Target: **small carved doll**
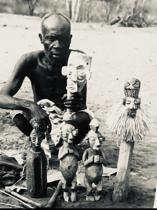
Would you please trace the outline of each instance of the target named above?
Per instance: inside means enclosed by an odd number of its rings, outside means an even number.
[[[60,149],[58,154],[58,158],[60,161],[60,170],[62,174],[62,182],[63,196],[65,201],[67,202],[72,201],[70,202],[75,202],[76,200],[76,174],[78,166],[79,154],[73,145],[73,139],[77,134],[77,130],[73,125],[63,122],[62,125],[62,134],[63,144]]]
[[[86,200],[92,201],[99,200],[101,197],[102,189],[102,185],[103,163],[103,158],[101,150],[102,137],[100,135],[98,131],[90,130],[87,135],[86,137],[89,143],[90,147],[91,148],[86,149],[83,154],[83,158],[82,158],[85,169],[85,175],[84,182],[87,191]],[[95,192],[94,190],[95,187]],[[93,186],[94,184],[94,188]]]

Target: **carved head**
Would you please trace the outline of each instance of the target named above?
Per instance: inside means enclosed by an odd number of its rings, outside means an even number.
[[[137,109],[140,108],[141,99],[140,98],[126,97],[125,99],[124,97],[123,104],[124,105],[125,105],[127,111],[127,115],[130,117],[134,118],[136,115]]]
[[[126,97],[131,97],[138,98],[140,88],[141,84],[140,80],[136,79],[137,78],[133,78],[129,80],[125,83],[124,88],[124,92]]]
[[[70,56],[68,63],[68,66],[64,66],[62,69],[62,74],[66,76],[67,78],[67,90],[71,93],[73,93],[80,92],[83,88],[86,83],[88,78],[89,78],[90,74],[91,61],[91,57],[86,55],[87,54],[79,53],[72,53]]]
[[[64,123],[63,121],[61,129],[62,137],[63,141],[69,144],[72,144],[73,142],[73,140],[76,136],[78,132],[78,130],[72,125],[68,123]]]
[[[138,79],[134,78],[130,79],[132,80],[127,81],[125,85],[124,84],[124,88],[125,98],[123,100],[123,104],[126,108],[127,112],[127,115],[132,118],[134,118],[136,116],[136,112],[138,108],[140,108],[141,99],[139,98],[138,97],[141,84],[141,83]]]
[[[86,138],[88,140],[90,147],[94,150],[100,150],[102,143],[102,135],[101,137],[100,133],[93,131],[95,130],[90,130],[87,135]]]

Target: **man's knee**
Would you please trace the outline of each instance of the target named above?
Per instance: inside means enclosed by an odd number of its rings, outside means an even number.
[[[74,144],[79,144],[84,138],[90,129],[90,125],[89,125],[91,121],[91,119],[88,113],[84,112],[78,112],[72,115],[72,123],[78,130],[78,134],[75,139],[74,142]]]
[[[21,131],[26,135],[29,136],[33,128],[32,127],[28,120],[25,118],[23,114],[19,113],[17,114],[13,117],[13,120],[15,124],[20,130]]]
[[[87,113],[83,111],[79,111],[81,112],[77,112],[72,115],[72,123],[74,126],[79,128],[80,127],[84,126],[89,125],[89,124],[91,120],[91,119],[88,113]]]

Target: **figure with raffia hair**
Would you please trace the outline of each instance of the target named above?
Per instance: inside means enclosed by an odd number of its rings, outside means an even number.
[[[108,114],[107,124],[110,129],[117,137],[117,142],[120,147],[118,162],[117,167],[117,174],[112,199],[113,197],[113,201],[118,201],[125,200],[128,195],[129,178],[130,172],[130,165],[133,153],[134,143],[140,140],[145,136],[148,129],[148,119],[145,113],[141,107],[141,100],[139,97],[139,93],[141,85],[140,79],[133,78],[125,83],[124,88],[124,92],[125,96],[120,106],[112,109]]]

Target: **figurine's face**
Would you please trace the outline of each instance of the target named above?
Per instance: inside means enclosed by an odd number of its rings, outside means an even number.
[[[75,55],[71,54],[68,62],[68,66],[64,66],[62,69],[62,74],[67,76],[67,88],[71,93],[80,92],[83,88],[90,76],[91,58],[90,56],[82,55]]]
[[[64,125],[63,123],[62,130],[62,137],[63,141],[64,141],[70,144],[73,143],[73,140],[76,136],[78,132],[78,131],[73,125],[65,123]]]
[[[67,84],[67,89],[72,93],[80,92],[84,86],[86,82],[86,73],[84,67],[80,65],[80,66],[75,67],[73,66],[69,66],[68,70],[67,79],[68,77]]]
[[[99,138],[98,134],[95,132],[91,130],[92,131],[89,131],[88,135],[88,139],[90,147],[94,150],[100,150],[101,144],[101,140]]]
[[[128,116],[134,118],[136,116],[136,112],[137,110],[140,106],[140,99],[139,98],[127,97],[125,99],[125,108],[126,106]]]

